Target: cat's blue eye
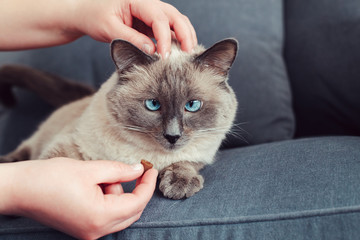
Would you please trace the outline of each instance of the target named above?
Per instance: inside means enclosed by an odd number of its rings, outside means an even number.
[[[200,110],[202,104],[200,100],[192,100],[188,102],[185,105],[185,109],[190,112],[198,112],[196,111]]]
[[[152,111],[156,111],[159,110],[161,105],[159,101],[155,99],[147,99],[149,100],[145,100],[145,106],[148,110]]]

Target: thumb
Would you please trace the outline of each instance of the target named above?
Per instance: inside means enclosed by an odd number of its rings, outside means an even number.
[[[143,166],[139,162],[138,164],[130,165],[120,162],[116,161],[104,160],[95,160],[93,161],[87,161],[88,166],[89,164],[90,171],[93,176],[92,177],[96,180],[98,184],[103,183],[107,183],[128,182],[134,180],[138,178],[143,174],[144,170]]]

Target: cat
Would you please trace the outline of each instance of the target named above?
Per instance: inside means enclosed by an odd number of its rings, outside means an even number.
[[[235,94],[228,82],[229,71],[237,54],[238,42],[234,39],[225,39],[206,49],[199,44],[191,53],[181,51],[178,43],[173,43],[170,56],[163,60],[158,54],[148,55],[127,41],[116,39],[111,42],[111,55],[117,69],[94,95],[89,88],[80,94],[81,98],[58,108],[38,129],[31,137],[20,144],[16,150],[0,158],[4,162],[20,161],[31,159],[47,159],[57,157],[67,157],[82,160],[104,159],[121,161],[128,164],[139,163],[141,159],[145,159],[153,164],[154,168],[159,170],[159,188],[165,197],[176,199],[188,198],[203,188],[204,179],[199,172],[205,165],[213,163],[217,151],[222,141],[231,128],[235,117],[237,102]],[[36,79],[53,78],[53,75],[46,75],[37,72]],[[33,75],[29,69],[26,74]],[[61,77],[55,80],[62,82]],[[18,76],[22,74],[12,73]]]

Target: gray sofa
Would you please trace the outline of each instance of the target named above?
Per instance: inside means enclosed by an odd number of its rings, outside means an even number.
[[[224,143],[215,163],[201,171],[205,179],[204,189],[189,199],[175,201],[164,198],[157,190],[140,219],[126,230],[103,237],[103,239],[359,239],[360,233],[360,38],[360,3],[356,0],[331,1],[327,0],[224,0],[171,0],[170,3],[174,5],[191,19],[198,33],[199,42],[208,46],[223,38],[236,37],[240,44],[238,57],[230,73],[230,84],[236,89],[239,104],[234,135],[230,135]],[[0,64],[19,63],[34,67],[97,86],[101,84],[114,70],[109,54],[109,46],[85,37],[65,46],[28,51],[0,53]],[[51,107],[31,93],[17,89],[18,105],[12,109],[0,108],[0,155],[9,152],[24,138],[34,131],[38,123],[52,111]],[[0,216],[0,239],[68,239],[72,238],[29,219]],[[129,183],[124,187],[130,190],[134,183]]]

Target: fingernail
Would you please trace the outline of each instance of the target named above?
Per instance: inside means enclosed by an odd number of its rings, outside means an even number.
[[[149,44],[144,44],[142,47],[142,51],[143,51],[148,54],[151,54],[151,48]]]
[[[169,57],[170,53],[168,52],[166,52],[164,58],[165,59],[167,59]]]
[[[141,169],[143,168],[142,164],[138,163],[140,164],[137,164],[131,165],[131,168],[135,171],[143,170]]]

